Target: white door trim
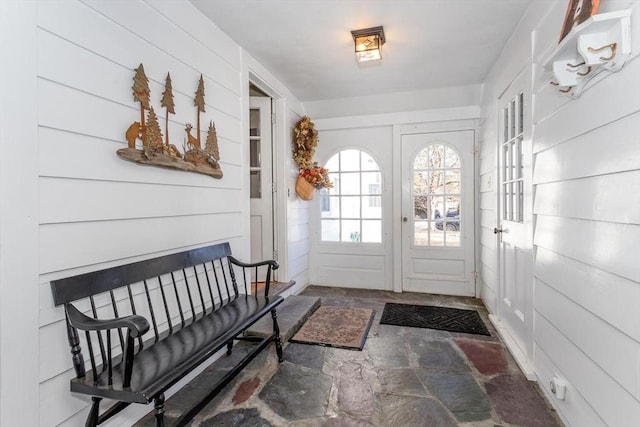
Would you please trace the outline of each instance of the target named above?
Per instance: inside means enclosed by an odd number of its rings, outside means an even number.
[[[272,114],[275,114],[275,122],[272,122],[272,152],[273,184],[277,190],[273,196],[273,207],[274,249],[278,255],[278,262],[281,266],[277,271],[277,281],[288,281],[288,231],[286,225],[287,200],[286,187],[287,179],[285,161],[289,155],[289,147],[286,118],[286,99],[254,70],[248,69],[248,78],[245,84],[247,92],[246,97],[246,115],[249,110],[249,100],[248,87],[251,82],[272,98]],[[246,133],[246,138],[248,142],[248,127],[244,125],[243,134]],[[248,146],[247,148],[247,166],[248,164]]]
[[[454,120],[453,121],[426,123],[398,125],[393,125],[393,168],[392,179],[393,191],[392,202],[393,206],[391,222],[392,226],[393,246],[393,290],[398,293],[402,292],[402,205],[402,153],[401,146],[402,136],[412,134],[438,132],[471,130],[476,132],[476,120]],[[475,164],[477,160],[474,155],[474,178],[475,180],[476,169]],[[476,194],[474,185],[474,207],[476,204],[477,194]],[[478,293],[477,282],[475,293]]]

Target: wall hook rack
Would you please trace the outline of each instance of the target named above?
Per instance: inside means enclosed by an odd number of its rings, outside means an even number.
[[[559,91],[575,98],[579,96],[588,82],[603,71],[615,72],[621,69],[631,52],[631,27],[630,23],[631,9],[594,15],[576,27],[568,34],[562,40],[543,63],[544,68],[553,74],[552,85],[557,86]]]

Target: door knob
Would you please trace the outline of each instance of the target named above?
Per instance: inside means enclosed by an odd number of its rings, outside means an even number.
[[[494,227],[494,234],[502,233],[503,231],[502,227],[498,228],[497,226],[495,229]]]
[[[407,218],[406,216],[402,218],[403,223],[404,222],[407,222],[408,220],[408,216]]]

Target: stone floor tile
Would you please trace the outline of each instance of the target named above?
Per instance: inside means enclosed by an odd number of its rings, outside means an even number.
[[[447,371],[450,372],[468,372],[470,369],[466,362],[457,352],[450,341],[427,339],[419,337],[407,337],[411,352],[415,354],[418,362],[418,367],[422,369]]]
[[[492,343],[462,339],[453,339],[457,346],[460,347],[476,369],[481,373],[485,375],[494,375],[500,373],[508,373],[508,365],[504,347],[498,343]]]
[[[342,365],[337,375],[338,387],[338,409],[342,412],[357,418],[368,418],[373,414],[375,406],[374,379],[377,375],[373,371],[368,371],[364,360],[363,363],[358,363],[350,362]]]
[[[379,369],[379,378],[383,392],[396,395],[415,396],[427,397],[427,392],[424,386],[413,369],[405,368],[401,368],[399,369]]]
[[[467,373],[450,373],[440,372],[418,371],[417,373],[420,378],[426,385],[429,391],[452,412],[458,421],[462,422],[479,421],[491,418],[491,406],[484,392],[477,383],[471,374]]]
[[[218,414],[199,423],[199,427],[272,427],[271,423],[261,417],[259,411],[255,408],[250,408],[246,409],[236,409]]]
[[[375,366],[391,368],[404,367],[409,367],[409,358],[404,338],[397,336],[386,336],[382,337],[369,337],[366,343],[365,348],[368,352]]]
[[[303,367],[285,361],[280,365],[278,370],[264,387],[258,397],[276,413],[285,419],[292,420],[318,417],[325,414],[328,404],[329,394],[332,382],[330,377],[316,370]]]
[[[233,404],[237,405],[242,403],[249,399],[258,387],[260,384],[260,379],[255,377],[248,380],[246,380],[240,383],[232,399]]]
[[[378,397],[378,404],[374,420],[374,424],[378,426],[393,427],[423,426],[436,427],[452,427],[457,426],[456,422],[446,409],[440,404],[432,399],[420,397],[408,396],[382,395]]]
[[[561,425],[554,414],[552,415],[546,403],[533,384],[526,380],[525,376],[519,375],[499,375],[487,382],[485,386],[489,397],[493,403],[497,415],[506,423],[513,424],[524,427],[549,427]]]
[[[284,354],[285,360],[303,366],[314,369],[320,370],[323,366],[326,347],[314,345],[301,344],[293,343],[289,343]]]

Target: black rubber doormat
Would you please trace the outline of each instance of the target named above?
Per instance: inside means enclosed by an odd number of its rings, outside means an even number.
[[[479,315],[477,311],[434,306],[402,304],[394,303],[386,303],[384,309],[380,323],[391,325],[435,329],[448,331],[484,335],[490,336],[490,334]]]

